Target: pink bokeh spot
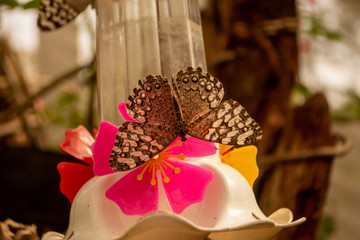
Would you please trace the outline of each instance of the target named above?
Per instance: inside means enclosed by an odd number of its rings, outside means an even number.
[[[191,164],[181,162],[177,162],[176,165],[180,170],[180,173],[176,174],[173,173],[172,169],[168,168],[165,170],[166,176],[171,176],[171,180],[164,184],[164,189],[170,205],[174,213],[179,214],[187,207],[192,204],[199,202],[201,202],[205,194],[206,189],[208,185],[214,177],[214,173],[211,171],[201,167]]]
[[[106,197],[116,202],[123,212],[128,215],[144,215],[150,212],[156,211],[158,208],[158,185],[151,185],[151,175],[146,173],[141,181],[137,180],[137,177],[141,172],[143,168],[139,167],[126,175],[119,180],[112,186],[108,189],[106,193]]]
[[[110,155],[112,151],[116,135],[118,131],[118,127],[115,126],[110,123],[104,121],[100,123],[98,134],[95,142],[92,146],[94,165],[93,171],[96,176],[100,176],[110,174],[116,171],[112,170],[109,164]]]

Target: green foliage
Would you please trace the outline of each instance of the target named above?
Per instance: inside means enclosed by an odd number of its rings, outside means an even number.
[[[360,97],[358,93],[352,89],[351,89],[347,91],[346,95],[348,98],[348,102],[345,104],[339,109],[335,111],[333,111],[332,115],[332,119],[335,121],[340,122],[344,122],[354,120],[360,120]]]
[[[10,8],[14,8],[19,6],[19,3],[15,0],[0,0],[0,5],[4,5],[10,7]]]
[[[342,38],[342,34],[338,31],[328,29],[323,23],[323,21],[319,18],[313,15],[312,15],[308,17],[310,22],[310,27],[307,32],[308,32],[308,34],[315,37],[318,36],[323,36],[330,40],[341,40]]]
[[[324,215],[321,220],[320,223],[319,230],[317,238],[317,240],[325,240],[329,238],[335,231],[336,227],[336,225],[335,221],[333,217],[329,215]]]
[[[299,105],[303,104],[306,100],[310,99],[313,95],[313,93],[304,85],[300,83],[299,83],[293,87],[291,94],[291,103],[294,105]]]
[[[333,121],[338,122],[345,122],[357,120],[360,120],[360,96],[355,90],[351,89],[344,93],[344,96],[347,97],[347,102],[343,106],[336,110],[332,110],[331,115]],[[291,101],[292,105],[297,106],[302,105],[305,101],[309,99],[313,96],[313,92],[304,85],[299,83],[292,89],[291,96]]]
[[[294,88],[294,91],[303,96],[306,100],[312,97],[313,95],[313,94],[305,85],[301,84],[297,84]]]
[[[73,128],[79,125],[84,124],[85,118],[84,120],[84,115],[80,108],[79,103],[80,98],[78,93],[69,91],[67,92],[61,92],[55,103],[49,105],[46,110],[46,114],[51,122],[71,128]]]
[[[40,6],[40,0],[33,0],[31,1],[30,1],[22,5],[23,9],[38,9]]]
[[[42,0],[32,0],[22,4],[20,3],[16,0],[0,0],[0,6],[6,6],[10,8],[11,9],[18,7],[19,7],[26,10],[27,9],[38,9],[40,5],[40,1]]]

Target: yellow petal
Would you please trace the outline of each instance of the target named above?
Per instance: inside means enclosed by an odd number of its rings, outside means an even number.
[[[224,154],[227,154],[227,150],[228,151],[235,146],[231,145],[229,145],[219,144],[219,152],[221,157],[223,157]]]
[[[257,151],[256,147],[252,145],[243,147],[227,152],[232,146],[219,144],[220,146],[220,156],[223,163],[227,164],[237,170],[248,182],[252,189],[255,180],[258,177],[259,171],[256,160]]]

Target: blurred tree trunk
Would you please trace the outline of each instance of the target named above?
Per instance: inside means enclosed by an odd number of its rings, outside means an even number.
[[[253,0],[230,0],[226,1],[213,1],[210,9],[204,13],[203,25],[207,58],[210,71],[219,77],[224,84],[225,90],[225,98],[237,99],[259,123],[265,132],[260,148],[261,154],[275,151],[276,145],[272,138],[279,135],[289,113],[289,98],[296,79],[298,66],[296,37],[297,23],[295,1],[291,0],[273,0],[269,1]]]
[[[259,154],[260,175],[255,190],[261,208],[265,214],[269,214],[281,207],[289,207],[294,213],[295,219],[304,216],[309,220],[300,226],[284,230],[278,235],[276,239],[315,239],[317,229],[326,192],[332,157],[328,158],[307,157],[298,161],[288,161],[275,164],[267,164],[267,156],[286,155],[324,146],[333,146],[333,140],[330,130],[330,121],[328,107],[325,97],[320,94],[315,96],[302,106],[294,109],[290,103],[291,93],[295,85],[298,74],[297,35],[297,21],[295,0],[232,0],[222,1],[212,0],[204,12],[202,21],[209,72],[215,75],[223,82],[225,89],[225,98],[231,98],[240,102],[263,129],[264,135],[258,146]]]

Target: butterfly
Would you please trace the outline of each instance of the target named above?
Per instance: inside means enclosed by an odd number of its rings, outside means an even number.
[[[150,75],[139,81],[129,98],[126,104],[128,114],[138,122],[125,122],[119,128],[110,157],[109,163],[112,169],[118,171],[124,171],[132,169],[141,165],[163,150],[179,136],[183,142],[187,140],[187,136],[189,136],[216,143],[240,146],[250,145],[261,139],[262,131],[260,127],[237,101],[231,100],[222,101],[224,94],[223,84],[216,78],[205,72],[199,67],[188,67],[178,72],[175,77],[169,79],[165,77]]]
[[[92,4],[94,7],[94,0],[41,0],[39,9],[39,13],[37,21],[37,24],[40,30],[45,31],[51,31],[61,27],[65,25],[75,19],[80,13],[86,9],[89,4]]]

